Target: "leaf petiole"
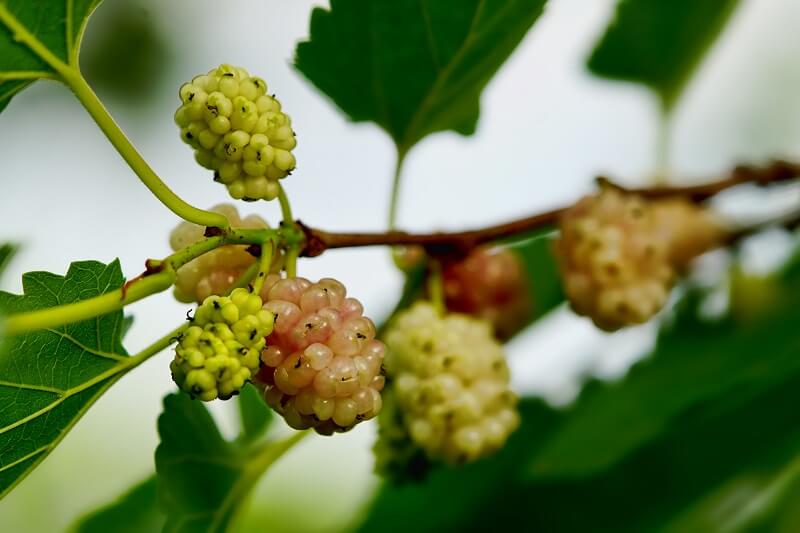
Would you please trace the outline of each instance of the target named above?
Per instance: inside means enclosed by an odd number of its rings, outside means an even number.
[[[259,244],[278,237],[281,230],[269,229],[234,229],[223,235],[211,237],[190,245],[159,261],[150,262],[150,272],[128,283],[124,287],[96,297],[69,304],[33,311],[9,315],[4,321],[4,332],[8,335],[15,335],[41,329],[58,327],[65,324],[81,321],[115,311],[149,296],[167,290],[174,282],[177,269],[192,260],[224,244]]]
[[[219,227],[224,229],[230,227],[227,218],[220,214],[199,209],[187,203],[174,193],[158,176],[148,164],[115,122],[77,68],[77,64],[68,64],[61,60],[13,15],[4,3],[0,2],[0,22],[8,28],[13,35],[15,40],[23,44],[50,66],[71,89],[112,144],[149,190],[167,207],[182,219],[205,226]]]

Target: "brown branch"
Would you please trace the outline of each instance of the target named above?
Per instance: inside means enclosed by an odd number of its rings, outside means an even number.
[[[329,232],[296,222],[306,235],[306,242],[301,255],[307,257],[315,257],[329,249],[381,245],[414,245],[421,246],[434,255],[442,255],[450,253],[464,253],[479,245],[526,233],[556,224],[560,216],[568,207],[564,207],[536,214],[520,219],[479,229],[457,232],[439,232],[423,234],[414,234],[402,231],[395,231],[376,233],[351,233]],[[702,202],[729,188],[748,183],[764,186],[793,179],[800,176],[800,165],[783,161],[775,161],[763,167],[741,166],[734,168],[726,178],[705,184],[685,187],[658,187],[634,189],[625,188],[604,177],[597,177],[598,186],[611,187],[624,192],[649,198],[684,197],[696,202]]]
[[[600,187],[610,187],[625,192],[635,194],[652,199],[671,197],[685,197],[695,202],[701,202],[710,198],[729,188],[749,183],[761,186],[765,186],[794,179],[800,175],[800,164],[780,160],[776,160],[765,166],[760,167],[741,165],[734,168],[726,178],[716,181],[703,184],[684,187],[658,187],[634,189],[628,189],[602,176],[595,179]]]

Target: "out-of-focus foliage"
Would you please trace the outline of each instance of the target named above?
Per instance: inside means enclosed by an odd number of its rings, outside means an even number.
[[[271,423],[274,417],[274,412],[270,409],[266,408],[264,400],[257,388],[251,384],[247,384],[242,390],[237,402],[242,426],[241,439],[248,441],[254,441],[263,435]]]
[[[739,0],[619,0],[614,18],[588,60],[589,69],[595,74],[606,78],[636,82],[649,87],[657,93],[665,108],[670,108],[678,99],[682,90],[709,47],[719,34]]]
[[[208,531],[225,531],[242,502],[230,497],[235,486],[245,470],[247,458],[242,449],[223,438],[205,406],[198,400],[192,399],[186,394],[178,393],[167,396],[164,400],[164,411],[159,418],[158,424],[161,441],[156,451],[156,468],[158,475],[161,499],[168,516],[165,531],[175,532]]]
[[[186,431],[186,436],[164,431],[162,436],[161,469],[163,475],[160,481],[164,509],[160,509],[158,490],[159,480],[155,473],[116,499],[81,519],[73,527],[74,533],[86,533],[115,531],[143,533],[156,533],[162,531],[167,521],[166,512],[171,514],[168,531],[192,531],[204,524],[212,528],[207,531],[223,530],[231,524],[227,519],[215,525],[210,517],[214,510],[212,502],[207,509],[202,498],[196,503],[200,517],[189,517],[181,502],[191,498],[195,491],[205,492],[202,484],[193,486],[190,482],[211,483],[223,483],[229,473],[225,466],[229,466],[235,477],[247,460],[249,450],[246,446],[263,437],[273,420],[273,414],[253,385],[246,385],[237,399],[240,417],[241,431],[235,443],[224,441],[204,405],[183,395],[173,395],[165,399],[165,409],[161,423],[178,423],[177,432]],[[225,454],[204,457],[195,453],[206,448],[225,450]],[[190,480],[181,482],[176,473],[185,468],[190,469]],[[220,468],[205,468],[205,460]],[[237,510],[246,498],[233,502]],[[219,487],[229,491],[231,486]],[[180,446],[190,446],[180,450]]]
[[[165,518],[159,511],[157,505],[157,478],[153,475],[144,480],[113,502],[83,518],[72,529],[73,533],[145,533],[159,533],[164,526]]]
[[[9,263],[18,250],[18,247],[14,244],[8,243],[0,245],[0,275],[1,277]]]
[[[280,441],[274,447],[270,442],[260,448],[252,445],[264,434],[273,418],[272,413],[254,386],[248,385],[242,392],[239,401],[242,429],[240,436],[233,442],[224,439],[204,404],[183,393],[172,394],[164,398],[164,410],[159,418],[158,427],[161,440],[155,456],[159,485],[159,498],[167,519],[164,532],[218,532],[229,531],[235,524],[240,512],[248,500],[249,491],[263,472],[257,464],[273,450],[282,454]]]
[[[129,105],[134,105],[149,98],[160,86],[158,82],[170,66],[170,50],[156,23],[155,15],[139,0],[119,0],[115,2],[108,2],[98,9],[86,33],[80,60],[82,71],[90,84],[103,94],[107,93],[117,96]]]
[[[522,403],[523,426],[499,455],[460,470],[438,469],[423,484],[399,486],[383,485],[362,527],[370,532],[409,516],[425,517],[414,525],[422,530],[460,529],[481,530],[525,525],[533,530],[562,531],[606,530],[639,531],[668,526],[677,531],[739,529],[777,520],[796,526],[780,502],[791,499],[800,473],[797,463],[800,452],[800,411],[794,408],[800,400],[800,321],[792,310],[800,294],[800,273],[794,263],[772,278],[780,288],[781,298],[759,316],[744,322],[730,316],[712,322],[700,318],[701,291],[690,290],[677,307],[674,321],[665,327],[652,354],[618,383],[591,382],[573,407],[556,412],[530,399]]]
[[[0,411],[0,498],[4,495],[47,456],[98,397],[117,380],[121,362],[128,358],[122,344],[123,312],[117,311],[96,318],[59,327],[4,338],[0,352],[0,405],[4,406]],[[0,313],[7,314],[43,309],[75,302],[118,289],[124,283],[119,263],[117,259],[108,265],[94,261],[74,262],[65,276],[42,272],[31,272],[23,276],[23,296],[0,291]]]
[[[78,53],[82,36],[88,17],[102,0],[53,0],[45,1],[15,0],[4,0],[0,5],[0,112],[6,107],[12,96],[41,77],[54,77],[55,70],[36,53],[17,39],[16,32],[8,27],[8,18],[13,19],[42,44],[45,49],[59,60],[67,64],[77,64]]]
[[[523,264],[528,278],[528,283],[533,312],[528,325],[564,302],[564,297],[557,263],[553,251],[553,242],[552,235],[548,232],[534,235],[526,239],[509,243],[510,249],[517,253]]]
[[[334,101],[352,121],[374,121],[393,138],[401,155],[429,133],[446,130],[453,130],[465,135],[473,134],[478,119],[480,94],[490,79],[512,52],[542,12],[546,0],[401,0],[383,1],[361,0],[332,0],[330,10],[316,8],[311,15],[310,41],[299,43],[296,54],[296,66],[314,84]]]

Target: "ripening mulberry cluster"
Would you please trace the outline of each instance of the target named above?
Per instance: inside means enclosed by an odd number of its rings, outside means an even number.
[[[702,209],[687,203],[669,200],[648,202],[637,196],[606,188],[596,196],[585,197],[564,213],[560,221],[561,234],[556,244],[566,294],[576,313],[590,317],[599,328],[612,331],[628,325],[646,322],[664,306],[678,271],[690,259],[714,246],[722,235],[721,227]]]
[[[228,293],[238,279],[257,259],[247,251],[246,245],[224,245],[200,256],[178,269],[174,289],[174,297],[181,302],[203,302],[209,295],[223,295]],[[170,246],[176,251],[203,239],[205,227],[183,221],[170,235]],[[227,216],[232,228],[267,228],[268,224],[258,215],[250,215],[241,219],[236,208],[229,204],[220,204],[210,210]],[[279,261],[272,264],[279,266]]]
[[[501,448],[509,436],[519,426],[519,416],[516,410],[517,397],[509,388],[509,372],[501,345],[494,339],[489,323],[456,313],[441,316],[430,303],[419,302],[396,317],[386,337],[388,350],[387,371],[392,383],[392,393],[405,431],[417,447],[421,448],[430,459],[459,464],[475,460]],[[381,428],[381,438],[394,432]],[[381,451],[380,442],[375,449]],[[398,448],[389,444],[388,449]]]
[[[214,171],[214,179],[226,185],[233,199],[256,200],[260,199],[271,200],[278,196],[280,188],[278,180],[288,175],[295,167],[295,158],[291,151],[297,145],[289,116],[281,111],[281,104],[275,97],[267,94],[267,85],[262,79],[250,76],[245,69],[224,64],[204,75],[197,76],[180,88],[179,95],[182,103],[175,115],[175,121],[181,129],[181,138],[194,149],[197,162],[202,166]]]
[[[478,247],[461,260],[446,265],[442,272],[443,288],[446,306],[448,310],[467,314],[486,321],[492,324],[496,336],[500,339],[508,339],[526,323],[532,308],[527,278],[519,258],[510,249],[497,247]]]
[[[727,235],[724,225],[710,210],[702,208],[684,198],[675,198],[654,201],[650,203],[657,230],[669,244],[668,256],[670,261],[678,271],[683,269],[692,259],[723,243]]]
[[[385,381],[382,373],[385,345],[375,338],[376,330],[372,321],[362,315],[363,309],[358,300],[346,296],[345,286],[333,279],[322,279],[315,284],[304,278],[281,278],[272,274],[266,278],[262,293],[265,301],[264,309],[276,315],[275,326],[261,355],[263,366],[256,379],[263,385],[265,401],[285,418],[289,425],[297,429],[314,428],[318,433],[325,434],[348,430],[360,421],[372,418],[382,409],[381,391]]]
[[[233,291],[229,297],[211,295],[197,309],[189,327],[181,336],[176,347],[175,356],[170,366],[174,382],[183,390],[204,401],[210,401],[216,398],[227,399],[238,392],[260,367],[260,354],[266,343],[265,337],[273,331],[274,315],[262,307],[262,300],[258,295],[250,293],[247,289],[240,288]]]

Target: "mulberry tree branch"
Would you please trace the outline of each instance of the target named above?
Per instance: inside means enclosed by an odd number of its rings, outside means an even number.
[[[568,208],[564,207],[536,214],[508,222],[479,229],[457,232],[412,233],[401,231],[366,233],[353,233],[331,232],[311,227],[297,220],[298,226],[305,232],[306,241],[301,253],[304,257],[315,257],[330,249],[382,245],[415,245],[424,247],[433,254],[464,253],[478,245],[524,234],[556,224],[560,215]],[[703,184],[684,187],[669,187],[663,186],[634,189],[625,188],[604,177],[597,177],[599,187],[611,188],[652,199],[672,197],[681,197],[700,203],[730,188],[745,184],[764,186],[792,180],[800,176],[800,164],[777,160],[763,166],[737,166],[725,178]]]

